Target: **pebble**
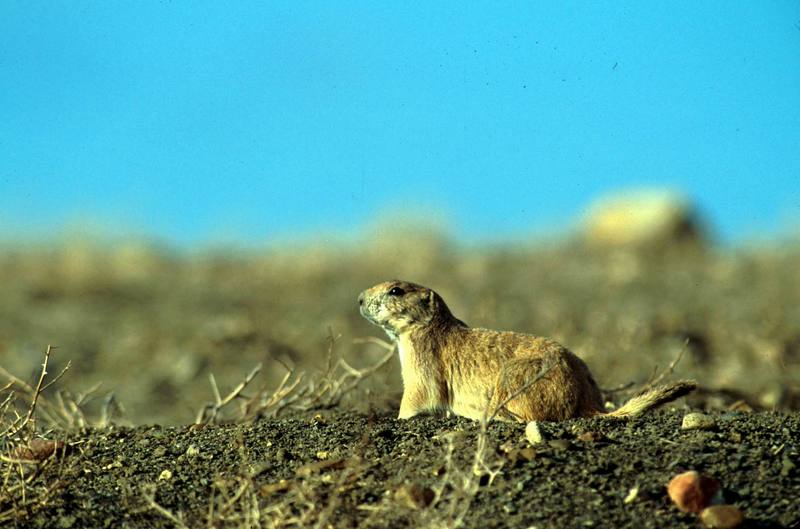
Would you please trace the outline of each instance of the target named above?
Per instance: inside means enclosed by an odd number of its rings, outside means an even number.
[[[734,529],[740,526],[744,520],[744,516],[741,510],[732,505],[715,505],[705,508],[700,514],[700,518],[705,527],[712,529]]]
[[[590,431],[586,431],[576,438],[582,442],[589,443],[593,443],[599,441],[603,438],[603,435],[598,432]]]
[[[630,489],[623,501],[624,504],[629,504],[636,500],[638,496],[639,490],[639,486],[637,485]]]
[[[537,454],[536,450],[532,447],[528,446],[524,448],[515,449],[511,451],[507,454],[507,458],[512,465],[516,465],[518,462],[525,461],[531,461],[536,458]]]
[[[64,442],[55,440],[41,439],[37,438],[30,441],[27,445],[17,448],[15,452],[15,456],[20,459],[29,460],[40,461],[49,457],[57,451],[62,451],[66,448]]]
[[[716,425],[714,418],[709,415],[697,412],[687,413],[683,418],[681,428],[683,430],[706,430],[713,429]]]
[[[531,421],[527,423],[525,430],[525,436],[528,441],[532,444],[539,444],[544,441],[544,437],[540,429],[539,425],[537,421]]]
[[[696,471],[688,471],[673,477],[670,481],[667,488],[669,497],[681,511],[698,513],[708,506],[721,487],[719,482],[712,478],[700,474]]]
[[[435,494],[431,488],[421,486],[417,484],[410,483],[401,486],[394,492],[395,500],[413,509],[421,509],[427,507],[435,499]]]

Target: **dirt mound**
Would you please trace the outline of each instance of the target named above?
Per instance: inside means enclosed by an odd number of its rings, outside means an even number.
[[[83,431],[68,438],[68,450],[48,460],[29,486],[25,505],[18,500],[16,518],[5,521],[10,527],[387,527],[674,527],[698,528],[697,516],[682,513],[669,501],[665,486],[673,475],[692,468],[721,481],[724,502],[735,504],[745,512],[750,527],[797,527],[800,522],[800,469],[800,413],[714,413],[715,426],[708,430],[681,430],[682,411],[661,411],[628,422],[588,419],[540,424],[546,441],[533,447],[524,438],[524,425],[499,423],[489,425],[484,435],[479,423],[460,418],[422,417],[400,422],[385,412],[366,414],[337,411],[257,421],[247,424],[178,428],[146,427]],[[0,503],[3,513],[15,507],[5,498]]]

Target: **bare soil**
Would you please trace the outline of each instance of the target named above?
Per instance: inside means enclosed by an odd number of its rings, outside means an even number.
[[[0,433],[27,411],[30,396],[23,388],[35,385],[46,343],[57,345],[48,368],[51,377],[72,362],[64,378],[44,392],[36,414],[36,436],[66,441],[65,447],[40,462],[20,462],[21,435],[0,436],[0,525],[23,528],[156,527],[468,527],[701,527],[696,515],[682,513],[668,501],[665,486],[673,475],[694,468],[721,481],[724,501],[743,510],[748,528],[800,528],[800,245],[722,250],[700,246],[594,250],[572,242],[534,247],[458,248],[432,234],[381,234],[363,245],[306,247],[250,253],[221,250],[184,256],[146,245],[106,248],[85,244],[38,248],[7,248],[0,256],[0,374],[17,377],[11,386],[0,385]],[[374,364],[387,353],[375,340],[381,333],[358,316],[356,296],[361,289],[394,276],[428,285],[440,292],[458,317],[474,325],[552,336],[585,358],[603,389],[643,383],[686,350],[672,376],[699,380],[700,390],[672,407],[624,423],[595,419],[542,424],[546,442],[532,447],[524,438],[524,425],[492,423],[484,432],[478,422],[436,415],[396,421],[401,386],[398,362],[393,358],[342,397],[307,398],[303,407],[247,408],[254,400],[235,399],[221,410],[212,425],[192,426],[199,409],[214,399],[210,374],[223,397],[259,362],[264,367],[241,395],[268,395],[290,371],[299,388],[322,388],[340,357],[359,370]],[[681,419],[688,410],[702,410],[714,416],[715,428],[683,432]],[[610,401],[624,401],[624,392],[607,392]]]
[[[532,448],[524,438],[524,425],[497,423],[489,425],[485,461],[499,469],[496,476],[470,476],[480,425],[467,419],[428,416],[402,422],[385,413],[334,412],[203,428],[155,426],[79,432],[68,437],[70,450],[47,464],[38,482],[55,490],[47,502],[33,511],[22,514],[9,526],[22,528],[135,527],[176,527],[176,523],[152,507],[144,498],[152,491],[155,502],[191,527],[245,527],[242,516],[251,500],[260,508],[260,526],[373,527],[377,528],[447,526],[463,518],[463,527],[577,527],[696,528],[697,516],[679,512],[668,499],[665,486],[673,474],[695,469],[722,481],[724,501],[737,505],[747,514],[747,528],[800,527],[800,413],[714,413],[717,427],[710,431],[681,431],[682,411],[661,411],[627,422],[588,418],[541,425],[547,441]],[[474,495],[458,489],[464,479],[475,478]],[[441,497],[426,506],[426,491],[440,491]],[[408,500],[408,491],[420,493],[419,501]],[[243,496],[231,502],[233,509],[224,506],[239,491]]]

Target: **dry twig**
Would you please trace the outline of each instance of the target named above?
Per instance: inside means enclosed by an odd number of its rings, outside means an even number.
[[[51,354],[55,347],[49,345],[44,353],[42,365],[36,384],[32,386],[0,367],[0,376],[9,380],[1,391],[8,392],[0,404],[0,489],[0,524],[14,519],[19,520],[33,515],[47,504],[53,496],[65,483],[61,475],[61,463],[68,446],[60,441],[33,438],[42,430],[38,427],[37,419],[46,421],[48,427],[64,429],[74,424],[77,419],[84,417],[81,407],[85,394],[76,400],[68,397],[65,401],[62,392],[56,392],[57,403],[44,398],[43,393],[61,379],[70,366],[69,362],[56,376],[48,380],[48,370]],[[21,414],[15,404],[19,395],[25,396],[28,403],[26,411]],[[58,465],[56,472],[48,472],[49,478],[45,481],[39,479],[48,465]]]
[[[665,370],[659,374],[657,374],[657,365],[653,374],[648,382],[642,387],[640,391],[646,391],[651,389],[662,382],[666,377],[671,375],[687,350],[689,343],[689,337],[684,341],[683,345],[676,356]]]
[[[489,422],[495,419],[500,412],[503,411],[507,404],[531,387],[547,374],[553,367],[553,364],[544,364],[533,378],[514,391],[505,399],[497,405],[491,415],[487,414],[491,405],[492,395],[488,395],[488,403],[485,409],[481,423],[483,427]]]
[[[667,377],[673,373],[675,368],[682,358],[688,347],[689,343],[689,339],[687,338],[678,352],[676,356],[670,363],[664,371],[658,374],[658,366],[654,366],[653,371],[647,381],[637,387],[635,382],[629,382],[610,389],[603,389],[602,392],[606,400],[612,395],[619,393],[625,395],[638,394],[646,392],[662,382]]]
[[[261,370],[263,364],[258,364],[246,375],[245,379],[241,382],[224,398],[221,397],[214,375],[210,372],[209,377],[215,399],[215,403],[206,404],[198,413],[195,422],[197,424],[204,424],[215,423],[221,409],[237,398],[243,397],[242,392]]]
[[[234,420],[239,421],[252,420],[259,417],[276,417],[286,410],[299,410],[326,409],[337,405],[345,395],[357,388],[366,378],[386,365],[394,355],[395,346],[379,339],[361,339],[356,343],[374,343],[384,348],[389,352],[374,364],[362,369],[355,368],[343,359],[334,360],[334,347],[339,338],[331,332],[325,370],[319,378],[307,377],[305,373],[299,373],[277,360],[288,370],[274,390],[263,387],[251,397],[243,396],[243,391],[253,380],[260,370],[260,365],[253,369],[225,398],[221,397],[213,375],[210,376],[215,403],[204,405],[196,416],[196,424],[206,424],[218,421],[221,410],[238,398],[245,401]]]
[[[69,361],[64,369],[49,383],[43,384],[48,373],[47,369],[51,353],[55,346],[48,345],[45,352],[41,371],[36,386],[33,388],[16,377],[4,370],[0,374],[9,379],[9,383],[6,387],[16,384],[24,391],[30,395],[30,404],[27,412],[24,418],[18,416],[7,429],[3,432],[3,436],[14,437],[20,432],[27,429],[26,437],[32,438],[35,428],[35,412],[43,391],[59,380],[70,367]]]

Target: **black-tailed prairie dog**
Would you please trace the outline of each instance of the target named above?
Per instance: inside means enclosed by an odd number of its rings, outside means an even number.
[[[491,416],[505,420],[528,421],[553,421],[599,415],[611,418],[624,418],[633,416],[687,394],[697,386],[693,381],[682,381],[660,386],[633,398],[613,412],[604,413],[601,393],[586,364],[572,352],[553,340],[521,333],[472,328],[453,316],[443,299],[431,289],[405,281],[389,281],[373,286],[358,296],[361,314],[368,320],[384,329],[398,347],[404,389],[398,418],[406,419],[423,412],[440,410],[475,419]]]

